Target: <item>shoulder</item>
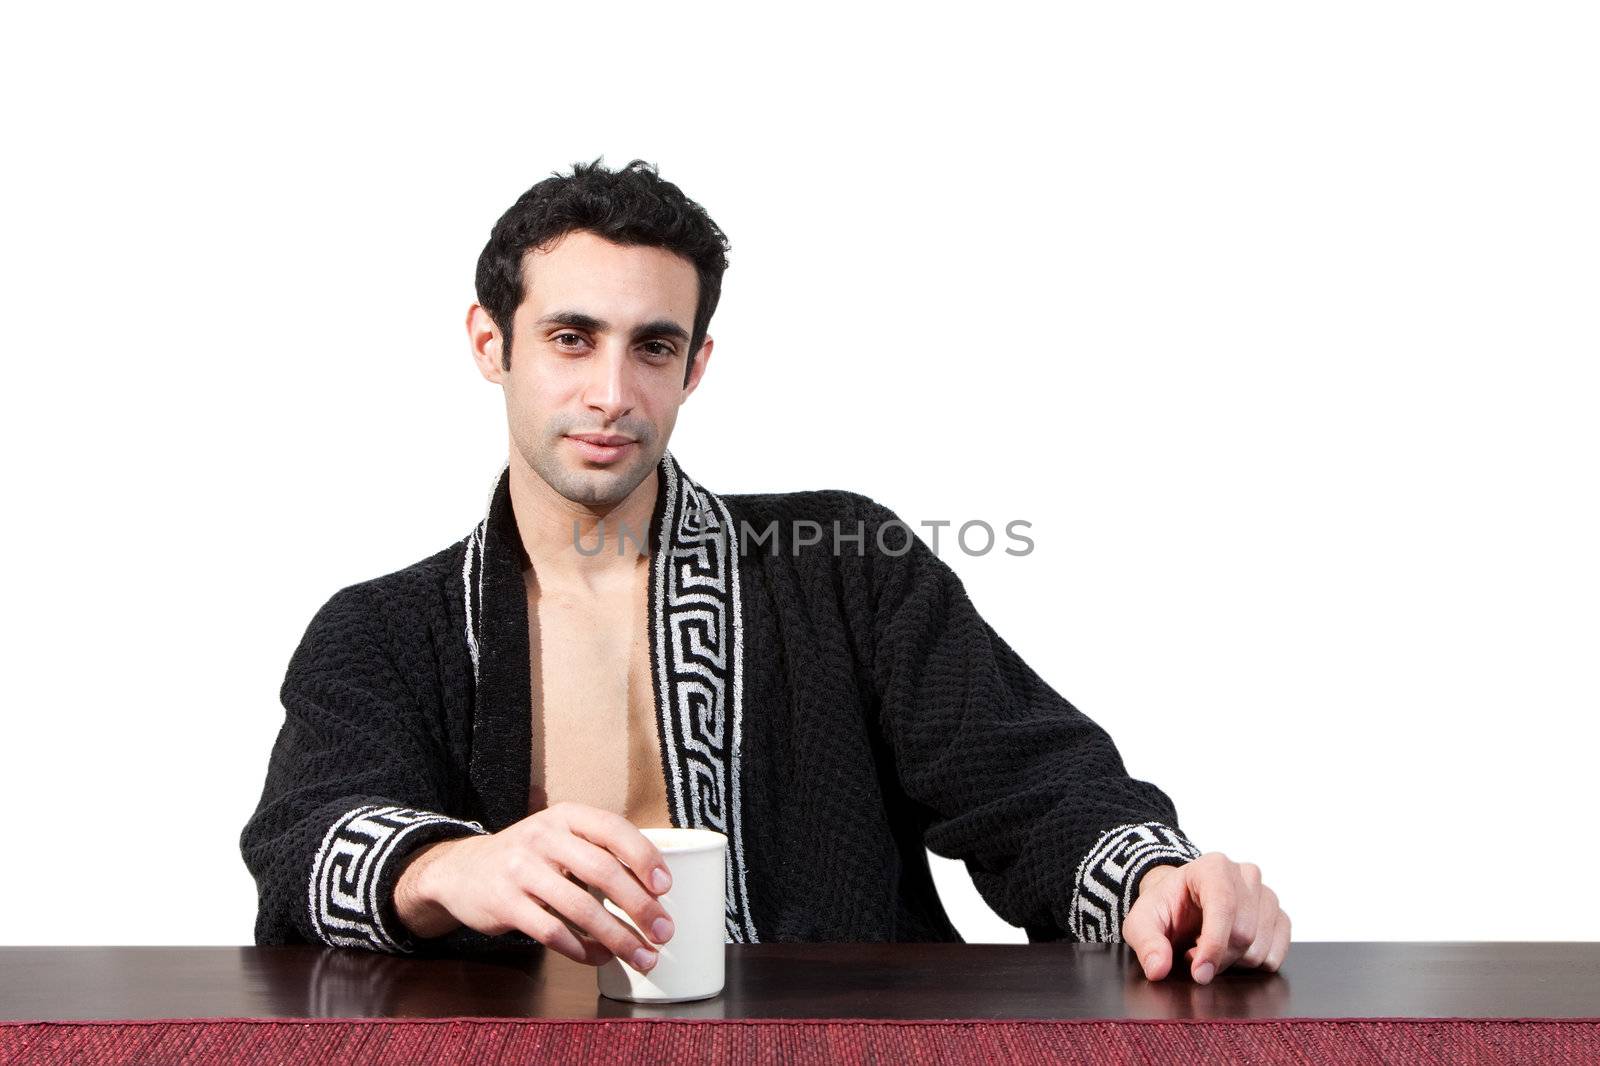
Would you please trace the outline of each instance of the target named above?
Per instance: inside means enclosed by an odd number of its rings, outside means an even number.
[[[817,489],[791,492],[729,495],[721,497],[735,521],[803,520],[808,519],[816,521],[853,520],[882,521],[885,516],[893,518],[893,512],[871,497],[857,492],[840,489]]]
[[[791,492],[724,496],[741,556],[752,558],[760,556],[783,557],[799,562],[808,561],[836,568],[849,568],[856,561],[882,556],[893,559],[903,556],[916,540],[915,533],[889,507],[862,493],[840,489],[821,489]]]
[[[409,565],[346,585],[331,594],[320,606],[306,629],[305,645],[331,642],[389,645],[425,638],[428,631],[443,622],[450,611],[450,592],[460,581],[467,537]]]

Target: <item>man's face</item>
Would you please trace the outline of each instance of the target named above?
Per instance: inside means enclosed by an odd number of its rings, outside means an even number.
[[[581,229],[524,256],[524,297],[514,316],[510,370],[502,370],[497,330],[490,330],[486,312],[475,306],[468,323],[481,372],[503,385],[512,445],[532,469],[562,497],[587,507],[609,508],[626,498],[653,471],[667,446],[680,405],[696,387],[711,353],[707,337],[686,384],[685,369],[698,292],[698,276],[689,260],[660,248],[617,245]]]

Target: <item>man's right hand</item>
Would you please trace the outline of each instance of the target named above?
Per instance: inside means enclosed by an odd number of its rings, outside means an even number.
[[[413,935],[424,938],[440,936],[462,925],[492,936],[518,930],[576,961],[595,966],[617,956],[644,973],[656,965],[657,955],[650,945],[597,901],[583,885],[599,889],[660,945],[671,938],[674,925],[657,897],[670,888],[670,876],[660,852],[634,825],[618,814],[574,802],[559,802],[491,835],[477,835],[427,845],[410,858],[397,883],[394,900],[401,921]]]

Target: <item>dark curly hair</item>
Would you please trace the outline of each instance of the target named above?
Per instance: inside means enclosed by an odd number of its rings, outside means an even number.
[[[524,297],[523,258],[528,250],[540,248],[573,230],[585,230],[619,244],[659,247],[692,261],[698,276],[698,297],[685,378],[704,339],[719,298],[729,244],[723,232],[699,204],[685,195],[678,186],[660,178],[654,165],[637,158],[616,172],[605,168],[598,157],[591,164],[575,163],[569,176],[556,173],[532,186],[500,217],[478,259],[475,280],[478,303],[484,307],[504,337],[502,365],[509,370],[514,312]]]

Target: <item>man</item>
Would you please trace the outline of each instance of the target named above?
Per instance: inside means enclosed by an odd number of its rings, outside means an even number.
[[[535,184],[497,223],[481,256],[467,330],[479,372],[504,390],[511,447],[482,519],[465,538],[403,570],[341,589],[317,613],[291,660],[280,695],[287,714],[240,848],[259,888],[257,943],[312,942],[398,953],[537,943],[592,965],[616,956],[647,972],[674,928],[658,897],[670,886],[662,860],[640,826],[710,827],[728,835],[726,935],[730,941],[958,940],[931,882],[924,849],[964,860],[987,903],[1035,940],[1126,941],[1152,980],[1172,972],[1181,947],[1200,983],[1233,964],[1277,970],[1289,946],[1290,922],[1255,866],[1200,852],[1180,831],[1172,802],[1153,785],[1130,778],[1109,735],[1044,683],[977,614],[954,573],[882,504],[844,490],[718,497],[691,480],[666,449],[680,409],[707,373],[727,240],[702,208],[640,160],[614,173],[595,163]],[[584,885],[599,887],[648,934],[641,938],[592,899]]]

